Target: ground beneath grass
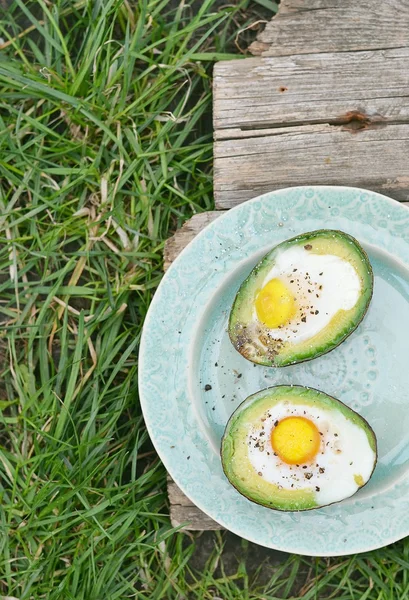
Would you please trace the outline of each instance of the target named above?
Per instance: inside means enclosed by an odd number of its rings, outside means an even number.
[[[0,599],[16,600],[219,599],[331,598],[350,600],[379,600],[407,598],[409,590],[409,544],[405,541],[366,555],[334,559],[310,559],[266,550],[226,533],[190,535],[173,531],[169,523],[165,472],[148,439],[137,399],[137,354],[142,324],[153,294],[161,278],[163,241],[192,213],[212,209],[211,73],[215,59],[239,60],[263,19],[273,16],[276,5],[269,0],[224,2],[210,0],[192,3],[162,0],[6,0],[0,2],[0,332]]]

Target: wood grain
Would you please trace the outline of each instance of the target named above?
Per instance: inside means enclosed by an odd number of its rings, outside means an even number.
[[[252,47],[253,52],[262,55],[242,61],[221,61],[214,68],[215,196],[217,209],[229,208],[261,193],[288,186],[315,184],[356,185],[383,192],[401,201],[409,199],[409,164],[407,160],[409,129],[409,2],[405,0],[386,0],[381,3],[365,0],[282,0],[278,13]]]
[[[215,211],[210,211],[208,212],[200,213],[195,215],[190,219],[170,238],[166,241],[164,251],[164,272],[168,269],[170,265],[188,243],[210,223],[223,213]]]
[[[366,52],[350,52],[247,59],[243,61],[221,62],[215,66],[214,96],[215,156],[214,191],[217,209],[229,208],[254,196],[287,186],[316,184],[354,185],[385,193],[400,201],[409,200],[409,69],[409,48]]]
[[[221,61],[214,66],[214,124],[217,140],[224,134],[222,130],[231,128],[250,129],[260,129],[270,127],[303,125],[321,123],[344,125],[358,113],[365,115],[371,124],[409,123],[409,48],[361,53],[351,52],[304,55],[270,58],[250,58],[243,61]]]
[[[171,523],[173,527],[180,527],[184,530],[213,530],[224,529],[221,525],[213,520],[194,505],[183,493],[169,475],[168,478],[168,493],[170,504],[170,513]]]
[[[215,196],[218,208],[229,208],[250,198],[269,191],[289,186],[304,185],[352,185],[383,193],[401,201],[409,200],[409,125],[391,125],[386,128],[368,129],[356,134],[328,125],[318,125],[306,127],[293,127],[284,133],[270,130],[266,136],[250,132],[248,138],[219,141],[215,146]]]
[[[249,48],[253,53],[273,56],[326,52],[396,48],[409,45],[409,3],[405,0],[389,0],[378,2],[371,0],[312,0],[282,0],[277,14],[258,37],[256,42]]]

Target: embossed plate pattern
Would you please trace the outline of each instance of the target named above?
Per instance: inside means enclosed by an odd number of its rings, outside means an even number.
[[[313,186],[284,189],[261,196],[234,208],[211,224],[189,244],[169,269],[157,291],[146,319],[141,343],[139,383],[143,411],[151,438],[168,471],[187,496],[208,515],[235,533],[265,546],[300,554],[330,556],[362,552],[388,544],[409,534],[409,367],[407,363],[409,324],[409,209],[377,193],[354,188]],[[252,503],[240,495],[226,480],[220,464],[219,445],[225,424],[231,413],[246,396],[270,385],[290,382],[315,387],[337,397],[359,412],[371,423],[378,437],[379,459],[372,481],[351,499],[322,509],[301,513],[279,513]],[[374,297],[366,318],[356,331],[334,351],[313,361],[281,369],[253,366],[234,350],[227,337],[226,326],[231,303],[241,282],[264,253],[276,244],[297,234],[325,227],[339,229],[354,235],[367,250],[374,268],[375,278]]]

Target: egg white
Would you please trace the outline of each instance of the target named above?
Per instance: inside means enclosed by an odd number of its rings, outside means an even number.
[[[279,328],[268,328],[269,333],[272,338],[292,342],[300,342],[310,339],[326,327],[339,310],[349,310],[353,308],[360,297],[361,281],[355,269],[349,262],[334,255],[321,255],[312,253],[301,246],[293,246],[284,250],[277,255],[274,266],[267,274],[262,284],[262,288],[272,279],[279,278],[294,295],[297,307],[297,312],[294,318],[287,324]],[[257,321],[257,315],[254,307],[253,318]]]
[[[318,505],[327,505],[348,497],[355,493],[360,486],[354,476],[361,476],[365,484],[372,474],[376,456],[369,444],[367,436],[363,429],[350,421],[340,412],[307,405],[296,405],[284,401],[277,404],[264,414],[256,424],[250,424],[247,438],[248,454],[251,464],[258,476],[270,483],[288,490],[313,490]],[[290,416],[302,416],[312,421],[322,435],[320,449],[313,462],[299,465],[290,465],[283,462],[274,452],[271,443],[271,434],[275,422]]]

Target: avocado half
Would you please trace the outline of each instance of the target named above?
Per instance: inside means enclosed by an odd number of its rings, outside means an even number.
[[[356,239],[346,233],[336,230],[327,230],[323,229],[302,234],[281,243],[275,247],[259,262],[239,288],[230,313],[228,329],[229,337],[236,350],[253,363],[268,366],[281,367],[313,359],[334,349],[354,331],[365,316],[373,294],[373,271],[367,255]],[[264,283],[269,271],[273,268],[278,255],[282,252],[295,246],[299,246],[308,250],[309,254],[330,255],[338,257],[348,262],[354,269],[359,278],[361,286],[358,300],[351,309],[338,311],[328,324],[311,338],[298,342],[283,341],[276,336],[271,336],[268,328],[255,317],[254,308],[257,295]]]
[[[271,509],[283,511],[300,511],[318,508],[341,501],[351,496],[368,482],[374,471],[377,459],[377,443],[375,433],[364,418],[337,399],[313,388],[282,385],[264,389],[248,397],[234,412],[227,423],[221,445],[221,459],[224,472],[230,483],[247,499]],[[283,406],[288,408],[289,417],[298,414],[310,418],[311,413],[322,432],[321,446],[317,456],[307,464],[290,465],[294,470],[290,472],[292,479],[280,479],[282,464],[275,454],[271,442],[271,432],[279,423],[276,410],[282,414]],[[255,442],[258,457],[270,471],[284,485],[273,483],[255,468],[250,459],[249,444],[254,444],[258,430],[263,436],[263,443]],[[291,481],[296,481],[299,476],[305,488],[297,490],[297,485],[291,486]],[[338,457],[342,458],[344,467],[334,464]],[[334,441],[340,444],[339,449],[333,450]],[[288,474],[289,465],[285,465],[284,474]],[[325,423],[330,424],[325,431]]]

